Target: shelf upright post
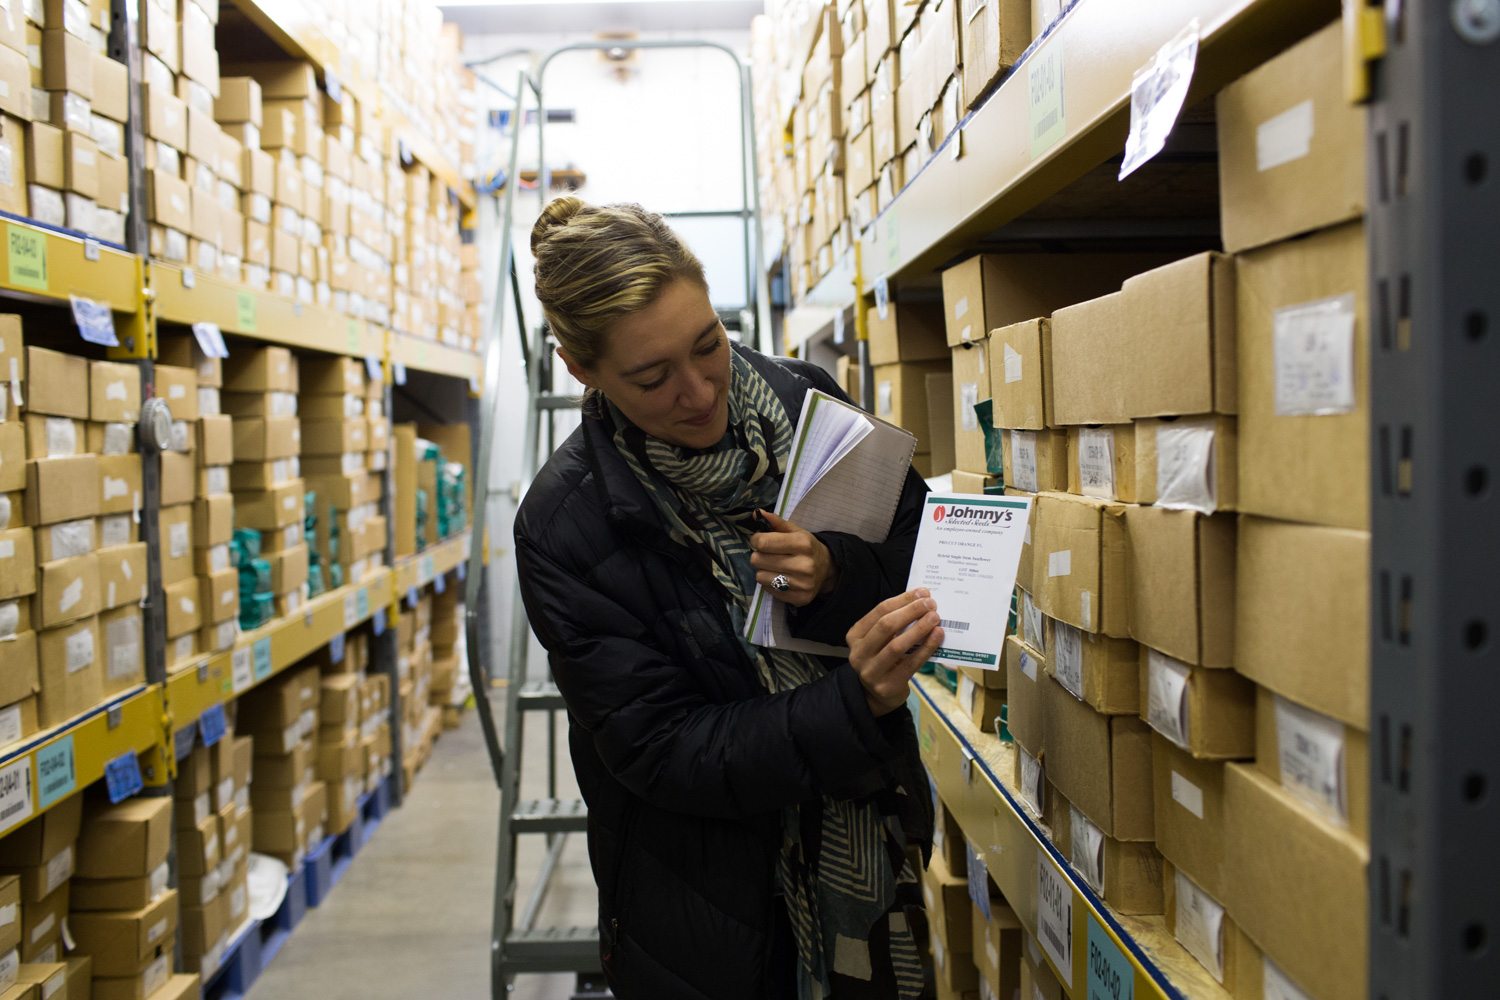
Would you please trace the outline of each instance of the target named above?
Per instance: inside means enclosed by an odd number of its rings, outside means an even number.
[[[371,657],[376,673],[386,676],[389,682],[389,719],[392,771],[391,780],[392,805],[401,806],[406,791],[404,765],[404,708],[400,693],[399,651],[397,647],[397,626],[402,598],[396,587],[396,555],[394,533],[396,523],[394,502],[393,447],[392,443],[387,446],[388,453],[386,467],[381,473],[382,490],[381,511],[387,526],[385,561],[392,574],[392,600],[385,612],[387,620],[379,635],[372,635]],[[385,418],[389,421],[393,412],[392,363],[395,333],[387,329],[384,340],[385,354],[381,366]],[[394,434],[388,438],[394,442]]]
[[[1388,51],[1376,66],[1368,132],[1368,231],[1370,294],[1371,527],[1370,617],[1372,758],[1369,887],[1369,981],[1373,998],[1492,995],[1500,969],[1500,860],[1500,755],[1496,754],[1495,711],[1500,702],[1500,622],[1494,574],[1500,553],[1500,439],[1493,431],[1500,417],[1493,375],[1500,366],[1500,291],[1494,272],[1500,253],[1500,134],[1494,127],[1494,96],[1500,92],[1500,3],[1495,0],[1391,0],[1381,10],[1355,3],[1358,29],[1383,29]]]

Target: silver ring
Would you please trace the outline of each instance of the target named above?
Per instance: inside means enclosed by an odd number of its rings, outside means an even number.
[[[773,579],[771,583],[772,588],[778,592],[788,592],[791,588],[788,578],[782,574],[778,574]]]

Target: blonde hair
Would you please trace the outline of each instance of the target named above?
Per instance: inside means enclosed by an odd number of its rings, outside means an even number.
[[[551,200],[535,223],[530,240],[535,262],[535,288],[550,329],[575,363],[588,370],[593,367],[602,355],[608,326],[617,319],[650,306],[672,280],[685,278],[707,287],[702,263],[657,213],[649,212],[637,204],[589,205],[577,197],[567,196]]]

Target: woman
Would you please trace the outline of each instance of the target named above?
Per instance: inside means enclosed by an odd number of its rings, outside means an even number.
[[[903,593],[926,485],[911,471],[889,539],[874,545],[834,531],[814,536],[772,515],[792,435],[808,388],[843,395],[821,369],[732,346],[710,302],[702,265],[658,216],[633,205],[590,207],[574,197],[549,204],[533,230],[537,293],[567,369],[588,388],[582,425],[551,458],[526,496],[516,520],[517,562],[526,609],[568,706],[573,764],[590,813],[589,846],[599,891],[602,959],[609,982],[623,1000],[883,999],[921,996],[923,974],[909,916],[921,911],[911,846],[929,853],[933,810],[906,702],[908,678],[942,642],[935,605],[926,592]],[[801,637],[852,648],[847,662],[755,647],[741,640],[746,606],[757,581],[789,606]]]

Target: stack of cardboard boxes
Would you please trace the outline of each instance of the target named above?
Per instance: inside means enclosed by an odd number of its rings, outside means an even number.
[[[318,564],[325,569],[331,589],[362,580],[368,572],[382,566],[387,530],[385,518],[378,512],[383,478],[369,470],[372,432],[378,432],[383,442],[389,440],[388,423],[383,414],[383,384],[369,382],[364,364],[352,358],[320,358],[302,363],[303,467],[316,502]],[[373,402],[380,416],[369,416]]]
[[[319,717],[322,689],[319,670],[315,664],[306,664],[289,670],[249,692],[238,701],[236,728],[254,740],[253,778],[250,793],[253,815],[252,850],[270,855],[295,868],[310,849],[322,842],[328,805],[327,786],[317,778]]]
[[[364,790],[366,757],[362,745],[363,710],[365,705],[364,676],[359,673],[340,673],[322,676],[317,753],[317,775],[327,788],[327,833],[338,836],[348,829],[357,815],[358,801]]]
[[[125,141],[128,99],[127,68],[106,54],[110,17],[109,4],[76,0],[70,3],[36,4],[0,23],[0,146],[10,167],[0,184],[0,209],[118,243],[124,243],[129,177]]]
[[[986,352],[993,423],[1001,435],[1006,491],[1035,499],[1020,571],[1018,632],[1006,640],[1007,726],[1017,746],[1015,785],[1079,874],[1117,913],[1166,915],[1167,926],[1210,975],[1238,998],[1284,982],[1319,998],[1364,995],[1368,815],[1368,403],[1363,361],[1369,349],[1363,229],[1364,137],[1359,113],[1340,100],[1339,27],[1333,24],[1225,89],[1217,100],[1224,253],[1204,253],[1162,265],[1148,258],[1072,258],[1066,272],[1044,257],[977,257],[943,274],[949,328],[973,322],[975,350]],[[983,380],[959,353],[953,362],[958,397]],[[955,484],[975,492],[986,487],[975,471]],[[959,464],[971,454],[959,432]],[[959,693],[975,700],[978,680]]]
[[[885,309],[871,309],[867,316],[870,362],[874,369],[874,414],[882,419],[900,425],[918,437],[916,467],[925,476],[942,475],[954,469],[952,404],[953,386],[943,337],[941,309],[935,302],[890,302]]]
[[[353,778],[350,784],[358,788],[353,797],[374,790],[391,769],[390,711],[390,678],[386,674],[369,674],[371,631],[360,629],[347,634],[342,644],[337,642],[318,651],[313,658],[323,673],[325,711],[320,736],[320,775],[333,791],[336,781],[341,783]],[[357,703],[357,724],[350,715],[351,706],[344,701],[346,688],[352,689]],[[330,832],[341,832],[348,826],[333,817],[334,807],[330,797]],[[340,699],[337,705],[328,704],[330,696]],[[354,750],[354,760],[348,758],[350,744]],[[348,818],[352,820],[352,807],[346,806]],[[335,714],[342,718],[332,721]]]
[[[27,616],[17,603],[13,635],[36,629],[36,657],[40,670],[37,720],[42,727],[57,725],[144,680],[144,647],[140,601],[145,595],[146,552],[139,539],[140,457],[132,453],[140,400],[140,376],[135,366],[95,362],[33,346],[27,348],[27,393],[24,444],[26,483],[23,516],[31,531],[16,532],[5,556],[19,560],[27,534],[35,552],[34,596]],[[10,592],[22,593],[28,574],[18,572]],[[23,643],[14,654],[18,663],[26,654]]]
[[[76,878],[72,882],[68,929],[77,952],[90,958],[93,976],[93,997],[169,997],[178,995],[170,990],[179,917],[179,891],[169,887],[168,860],[172,843],[173,801],[166,798],[135,798],[110,806],[105,799],[89,801],[78,846]]]
[[[425,763],[442,728],[442,710],[431,703],[433,679],[433,647],[432,642],[433,594],[429,591],[421,594],[409,612],[401,616],[398,628],[398,672],[403,711],[403,765],[408,783],[414,780],[416,773]]]
[[[467,682],[466,642],[464,632],[464,611],[459,587],[449,585],[445,582],[440,589],[435,586],[432,601],[432,620],[430,628],[433,666],[429,697],[432,704],[443,709],[445,728],[456,728],[460,718],[459,713],[470,688]]]
[[[308,574],[308,551],[303,532],[305,500],[301,466],[301,425],[298,415],[298,363],[290,351],[281,347],[263,347],[235,352],[224,367],[223,408],[234,417],[233,464],[231,468],[237,548],[240,560],[240,621],[243,628],[256,628],[273,618],[294,614],[301,608]]]
[[[186,821],[179,821],[179,880],[183,959],[186,968],[210,976],[221,962],[231,939],[248,918],[248,862],[252,831],[249,790],[254,745],[249,737],[226,733],[211,746],[197,746],[179,765],[179,782],[192,786],[192,832],[185,832]],[[188,801],[179,796],[178,811],[188,808]],[[205,810],[204,795],[209,816],[199,819]]]
[[[197,494],[196,453],[198,446],[198,375],[193,367],[164,365],[155,366],[156,392],[170,406],[172,418],[170,444],[161,456],[162,484],[160,517],[162,578],[165,594],[169,670],[189,663],[198,651],[199,630],[204,622],[203,592],[197,575],[194,533],[196,518],[194,503]]]
[[[19,953],[0,955],[0,973],[19,962],[50,964],[64,961],[62,930],[69,913],[71,879],[77,865],[77,847],[83,812],[83,797],[75,795],[57,804],[48,811],[0,840],[0,900],[11,905],[19,903]],[[12,911],[5,909],[1,915],[9,916]]]

